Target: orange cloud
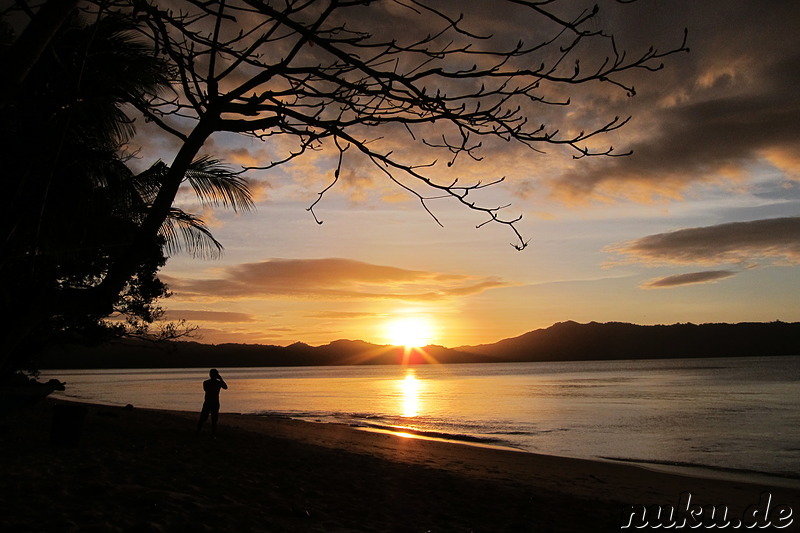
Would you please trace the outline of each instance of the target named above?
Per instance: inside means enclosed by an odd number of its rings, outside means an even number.
[[[199,310],[175,309],[169,309],[166,314],[167,320],[178,320],[215,322],[230,323],[235,323],[254,322],[256,318],[246,313],[234,312],[226,312]]]
[[[263,154],[253,154],[249,149],[242,147],[233,149],[229,149],[225,154],[225,160],[245,167],[264,165]]]
[[[297,333],[288,328],[261,328],[257,331],[243,330],[233,330],[229,328],[222,329],[208,328],[200,328],[192,334],[193,339],[212,344],[233,343],[262,344],[270,344],[283,340],[287,337],[290,338]]]
[[[321,319],[347,320],[365,318],[375,318],[385,316],[381,313],[365,312],[332,311],[328,311],[326,312],[322,312],[310,314],[306,316],[308,318]]]
[[[247,263],[226,268],[222,272],[222,276],[215,279],[165,279],[176,294],[183,298],[197,298],[208,297],[234,299],[251,298],[355,299],[387,299],[411,301],[431,301],[480,293],[493,288],[509,286],[507,282],[492,278],[481,278],[473,276],[404,269],[395,267],[371,264],[347,259],[328,258],[324,259],[274,259],[253,263]]]

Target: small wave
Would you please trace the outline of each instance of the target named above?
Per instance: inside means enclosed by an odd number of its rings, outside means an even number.
[[[748,476],[753,475],[775,477],[796,481],[800,481],[800,473],[787,471],[768,471],[770,472],[756,470],[726,467],[683,461],[670,461],[646,459],[641,459],[607,456],[599,456],[599,458],[607,460],[647,465],[651,465],[692,469],[703,469],[723,473]]]
[[[536,432],[519,430],[515,431],[507,431],[499,430],[495,431],[487,432],[487,434],[494,435],[501,435],[520,436],[535,435],[538,433],[542,433],[550,431],[546,431]]]
[[[385,425],[363,422],[357,426],[369,429],[373,429],[395,433],[403,433],[421,437],[434,438],[446,440],[488,444],[500,444],[504,442],[502,439],[491,437],[484,437],[466,434],[440,432],[440,431],[423,430],[402,426]]]

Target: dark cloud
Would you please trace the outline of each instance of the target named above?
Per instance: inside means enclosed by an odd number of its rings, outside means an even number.
[[[634,147],[634,155],[626,158],[618,158],[564,176],[559,181],[559,187],[573,195],[590,192],[608,182],[625,182],[658,192],[667,189],[680,189],[696,182],[716,180],[745,171],[745,166],[772,152],[772,158],[780,159],[800,146],[800,98],[778,100],[759,94],[750,96],[739,96],[685,105],[655,118],[661,125],[657,134]],[[794,67],[800,72],[800,60]]]
[[[417,301],[425,301],[480,293],[492,288],[507,286],[505,282],[496,279],[404,269],[395,267],[371,264],[347,259],[328,258],[295,260],[275,259],[254,263],[241,264],[224,269],[222,277],[216,279],[190,280],[173,279],[168,281],[171,288],[182,297],[249,298],[291,297],[307,299],[323,298],[328,299],[393,299]]]
[[[669,276],[649,281],[642,285],[643,288],[669,288],[686,285],[711,283],[734,276],[737,272],[725,270],[708,271],[688,273]]]
[[[800,217],[788,217],[752,221],[728,223],[714,226],[683,229],[667,233],[652,235],[630,242],[610,247],[606,250],[629,256],[630,260],[646,263],[696,264],[751,263],[763,260],[796,264],[800,263]]]
[[[800,19],[800,2],[776,2],[767,8],[752,2],[712,2],[675,3],[676,14],[666,19],[641,20],[644,28],[669,21],[676,24],[683,18],[689,27],[691,54],[667,59],[665,71],[637,78],[638,95],[629,103],[603,102],[610,109],[616,109],[622,116],[633,114],[634,121],[620,132],[617,141],[635,150],[631,157],[583,161],[553,181],[555,195],[568,200],[588,199],[595,194],[635,197],[675,196],[694,183],[734,179],[747,180],[750,171],[748,166],[759,161],[768,161],[796,177],[800,172],[800,160],[795,155],[800,147],[800,93],[796,89],[800,81],[800,40],[790,26]],[[776,39],[774,35],[786,35],[787,41]]]

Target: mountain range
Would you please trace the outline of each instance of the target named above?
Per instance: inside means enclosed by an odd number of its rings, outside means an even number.
[[[52,347],[45,353],[41,368],[159,368],[296,366],[372,364],[472,363],[636,359],[800,355],[800,323],[772,322],[768,323],[641,325],[622,323],[579,323],[567,321],[490,344],[449,348],[434,345],[416,349],[374,344],[356,340],[338,340],[326,345],[313,347],[303,343],[281,346],[249,344],[222,344],[216,345],[182,341],[155,344],[142,341],[128,341],[88,347],[75,345]]]

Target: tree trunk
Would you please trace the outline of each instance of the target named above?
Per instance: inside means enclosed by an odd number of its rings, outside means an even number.
[[[109,271],[102,282],[88,294],[89,298],[86,304],[102,313],[110,312],[111,308],[139,266],[141,259],[139,252],[147,247],[156,239],[161,228],[168,216],[180,186],[191,164],[208,138],[215,129],[207,125],[214,120],[204,117],[196,126],[179,151],[172,163],[156,198],[151,206],[134,242],[127,246],[114,261]]]

